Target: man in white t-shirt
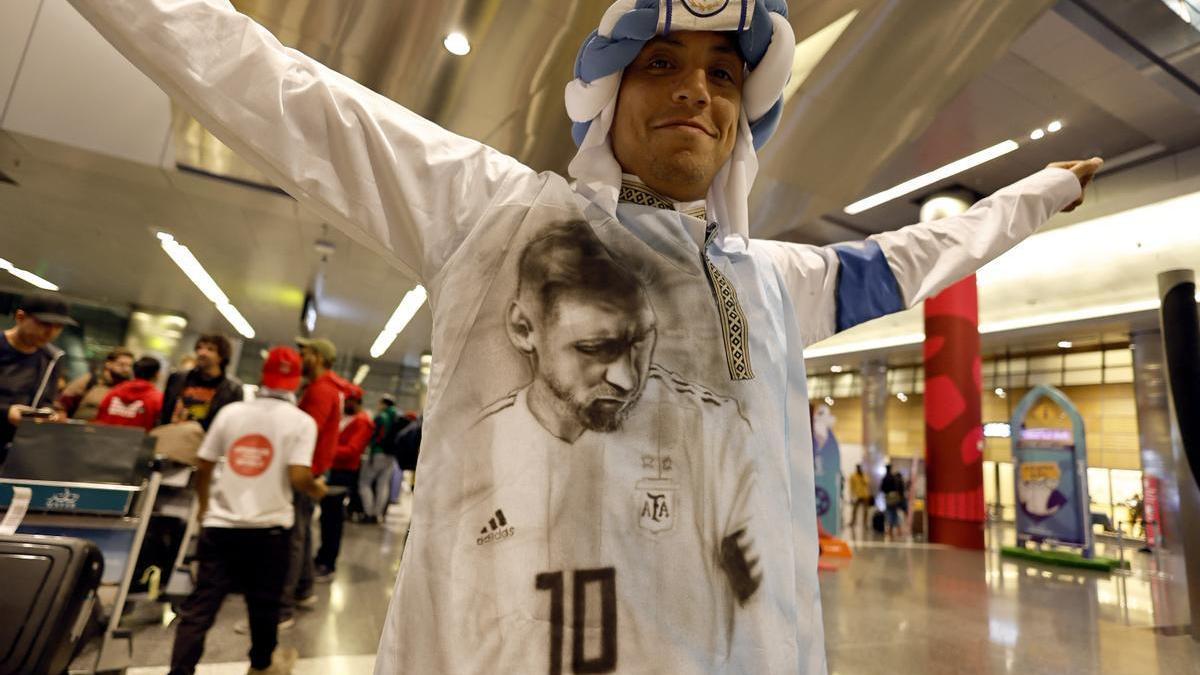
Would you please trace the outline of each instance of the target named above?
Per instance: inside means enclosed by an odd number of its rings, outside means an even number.
[[[171,675],[190,675],[202,656],[205,636],[228,592],[243,592],[247,603],[251,633],[250,672],[288,673],[297,656],[294,649],[276,651],[282,584],[288,564],[290,530],[293,525],[293,488],[319,501],[328,490],[322,479],[314,479],[310,470],[317,430],[312,418],[296,407],[294,393],[301,380],[301,358],[295,350],[285,347],[272,348],[263,367],[262,386],[255,401],[231,403],[219,412],[198,452],[197,491],[203,528],[197,553],[200,565],[196,588],[182,606],[171,659]],[[222,469],[213,480],[214,469],[223,458]]]

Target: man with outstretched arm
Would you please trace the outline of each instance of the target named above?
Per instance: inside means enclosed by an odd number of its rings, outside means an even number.
[[[411,530],[375,666],[378,673],[550,672],[824,672],[812,458],[803,348],[842,329],[918,303],[1008,250],[1059,211],[1077,206],[1100,160],[1055,164],[993,194],[960,216],[883,233],[856,244],[824,247],[751,239],[747,200],[757,168],[756,153],[779,123],[795,42],[784,0],[616,0],[582,46],[565,97],[578,150],[567,177],[536,171],[481,143],[457,136],[290,48],[219,0],[71,0],[108,40],[219,138],[320,217],[386,256],[404,275],[425,285],[433,314],[433,365]],[[518,255],[550,227],[585,221],[611,257],[638,279],[657,315],[655,359],[671,392],[583,448],[545,445],[532,460],[551,467],[568,453],[588,471],[519,472],[503,454],[497,425],[463,428],[462,419],[530,383],[536,366],[508,340],[506,313],[516,292]],[[754,537],[756,591],[721,620],[704,621],[702,609],[717,601],[705,584],[655,583],[722,562],[715,554],[693,560],[681,542],[697,541],[701,551],[721,550],[711,533],[722,532],[699,476],[711,475],[716,466],[681,466],[692,410],[735,410],[745,421],[745,438],[729,461],[747,467],[746,515],[771,526],[771,536]],[[588,358],[558,358],[551,381],[592,381],[591,369],[630,358],[629,334],[555,341],[541,348]],[[587,321],[578,313],[544,321]],[[534,503],[564,504],[561,509],[534,509]],[[602,546],[616,536],[628,546]],[[397,295],[411,282],[395,280]]]

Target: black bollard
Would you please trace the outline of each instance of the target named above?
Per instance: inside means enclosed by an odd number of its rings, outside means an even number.
[[[1192,638],[1200,643],[1200,316],[1197,312],[1195,278],[1192,270],[1171,270],[1159,274],[1158,278],[1161,303],[1160,318],[1164,343],[1164,352],[1173,413],[1178,431],[1179,444],[1176,450],[1177,474],[1179,484],[1180,512],[1188,581]]]

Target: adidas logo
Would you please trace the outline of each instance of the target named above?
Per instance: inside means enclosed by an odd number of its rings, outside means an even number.
[[[502,510],[497,509],[487,523],[480,531],[480,535],[476,541],[479,546],[508,538],[515,535],[515,527],[509,525]]]

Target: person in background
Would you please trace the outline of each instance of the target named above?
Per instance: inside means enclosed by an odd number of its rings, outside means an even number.
[[[59,414],[49,405],[56,400],[63,352],[52,344],[66,326],[78,326],[77,322],[68,315],[69,311],[67,304],[50,296],[34,295],[22,298],[18,303],[14,318],[14,325],[0,334],[0,464],[4,463],[11,442],[18,426],[27,418],[36,417],[55,420]]]
[[[198,421],[205,430],[209,428],[216,415],[223,406],[243,399],[242,382],[225,372],[232,354],[232,345],[225,336],[217,334],[206,334],[199,337],[195,343],[194,352],[195,365],[191,369],[174,373],[167,381],[160,420],[161,424],[189,421]]]
[[[360,470],[358,487],[363,510],[363,523],[377,523],[381,521],[390,500],[390,486],[395,460],[392,454],[395,436],[408,421],[396,410],[394,398],[383,396],[379,403],[379,408],[374,420],[374,431]]]
[[[862,514],[862,525],[865,529],[873,500],[869,481],[863,471],[861,464],[856,464],[855,471],[850,478],[850,491],[853,502],[850,526],[852,530],[858,524],[860,510]]]
[[[251,639],[249,673],[289,673],[298,655],[295,649],[276,648],[283,574],[288,566],[290,530],[294,525],[293,491],[321,500],[327,486],[309,470],[317,434],[316,423],[296,407],[294,392],[300,383],[301,357],[289,347],[272,348],[263,367],[261,387],[254,401],[229,403],[217,414],[199,451],[196,486],[202,530],[197,551],[199,566],[195,589],[181,606],[171,658],[170,675],[191,675],[202,656],[205,638],[228,592],[243,592],[247,606]],[[223,458],[225,465],[214,485],[213,469]]]
[[[161,412],[163,396],[154,383],[158,376],[161,366],[159,360],[152,357],[142,357],[133,364],[133,379],[119,384],[111,389],[101,402],[94,420],[96,423],[120,426],[139,427],[149,431],[157,425]]]
[[[902,532],[901,511],[907,512],[905,494],[905,482],[902,475],[893,471],[892,465],[888,464],[883,478],[880,485],[880,491],[884,494],[886,519],[887,537],[893,539]]]
[[[331,370],[336,354],[335,344],[327,339],[296,338],[302,360],[302,372],[308,382],[298,407],[310,416],[317,426],[317,433],[311,468],[312,476],[321,476],[332,467],[343,407],[343,395],[337,379]],[[313,592],[314,574],[311,523],[315,505],[308,495],[299,491],[294,496],[295,522],[292,533],[290,559],[282,595],[281,624],[293,620],[296,607],[313,608],[317,601]]]
[[[363,454],[373,435],[374,425],[370,417],[362,408],[363,389],[347,382],[346,395],[334,457],[328,480],[331,490],[321,503],[321,544],[314,561],[315,567],[314,581],[323,583],[333,580],[340,548],[346,514],[347,496],[352,500],[358,484],[360,466]]]
[[[109,352],[106,356],[100,373],[88,373],[69,383],[60,395],[59,404],[71,418],[90,422],[96,417],[101,403],[112,388],[129,380],[134,359],[133,353],[128,348],[118,347]]]

